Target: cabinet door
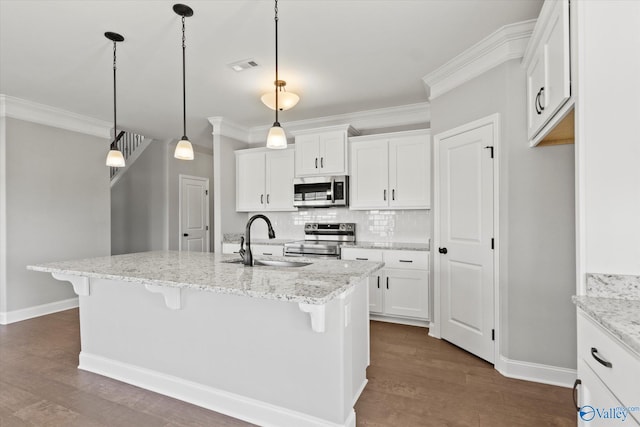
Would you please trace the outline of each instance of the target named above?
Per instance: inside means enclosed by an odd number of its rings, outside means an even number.
[[[319,135],[301,135],[296,137],[295,142],[295,171],[297,176],[320,175],[320,146]]]
[[[346,174],[347,165],[346,164],[346,133],[341,131],[323,133],[319,136],[320,144],[320,173],[328,175],[342,175]]]
[[[389,140],[389,187],[390,195],[389,206],[400,208],[430,208],[430,173],[431,169],[430,142],[428,136],[418,135]]]
[[[544,91],[541,101],[544,106],[545,123],[551,118],[570,97],[570,57],[569,34],[569,9],[568,0],[555,1],[553,12],[548,24],[546,36],[544,40],[546,68],[547,77]]]
[[[256,211],[263,210],[265,205],[265,185],[264,181],[265,175],[265,153],[260,152],[258,153],[248,153],[238,154],[236,158],[236,211]]]
[[[424,271],[410,270],[385,269],[384,310],[385,314],[418,318],[423,319],[429,319],[429,293],[428,272]]]
[[[370,277],[369,286],[369,312],[381,314],[383,311],[383,289],[382,289],[384,278],[380,270],[376,275]]]
[[[530,139],[537,134],[544,123],[544,112],[542,103],[543,93],[545,85],[545,63],[544,46],[541,46],[538,51],[527,70],[527,112],[528,118],[527,122],[528,128],[528,135]]]
[[[350,189],[350,209],[358,209],[382,208],[388,206],[388,200],[390,196],[388,190],[388,145],[387,141],[364,141],[352,143],[350,147],[350,162],[351,166]]]
[[[293,150],[281,150],[266,153],[266,183],[265,210],[291,211],[296,210],[293,205],[293,188],[294,166],[294,154]]]

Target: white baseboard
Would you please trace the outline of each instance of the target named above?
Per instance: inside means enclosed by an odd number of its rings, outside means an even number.
[[[370,314],[370,320],[379,321],[390,323],[402,324],[411,326],[415,326],[427,328],[429,327],[429,321],[416,319],[405,318],[395,317],[391,317],[383,315],[374,314]]]
[[[159,372],[124,363],[103,357],[81,352],[79,358],[79,369],[102,375],[199,406],[239,419],[262,426],[285,427],[355,427],[355,410],[351,412],[343,424],[335,423],[268,403],[172,376]]]
[[[0,324],[4,325],[21,321],[70,309],[78,307],[78,297],[64,300],[21,309],[5,312],[0,312]]]
[[[573,387],[574,382],[577,377],[577,371],[573,369],[564,368],[509,359],[500,355],[501,367],[496,364],[496,369],[503,375],[507,377],[570,388]]]

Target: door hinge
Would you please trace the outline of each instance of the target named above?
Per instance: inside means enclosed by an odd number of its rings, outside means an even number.
[[[494,242],[494,238],[491,238],[491,249],[494,250],[494,245],[495,247]]]
[[[209,226],[207,226],[209,225],[205,226],[205,230],[208,231],[209,230]]]
[[[494,158],[494,147],[492,146],[485,146],[484,149],[490,149],[490,157],[493,158]]]
[[[205,196],[208,196],[208,192],[210,191],[206,190],[205,191]]]
[[[492,329],[491,336],[492,334],[492,341],[495,341],[495,329]]]

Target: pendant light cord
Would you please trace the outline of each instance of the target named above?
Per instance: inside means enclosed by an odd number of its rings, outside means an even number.
[[[116,46],[117,44],[115,40],[113,42],[113,85],[114,107],[114,138],[112,146],[117,148],[117,122],[116,91]]]
[[[185,34],[185,17],[183,14],[182,19],[182,51],[183,85],[183,139],[187,139],[186,134],[186,83],[185,52],[186,48],[185,39],[186,41]]]
[[[274,7],[275,15],[274,19],[275,23],[275,77],[276,81],[275,88],[275,121],[274,125],[277,124],[279,125],[278,116],[279,105],[278,98],[278,88],[277,84],[278,80],[278,19],[278,0],[275,0],[275,9]]]

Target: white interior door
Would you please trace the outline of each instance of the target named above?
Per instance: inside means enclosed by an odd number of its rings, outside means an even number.
[[[441,139],[439,148],[440,234],[438,253],[434,254],[440,258],[440,318],[442,338],[490,362],[494,362],[494,344],[492,333],[494,326],[494,307],[493,196],[493,162],[491,150],[484,147],[494,147],[494,124],[489,124]]]
[[[180,183],[180,250],[203,252],[209,252],[209,218],[208,202],[209,180],[204,178],[190,176],[180,175],[179,179]]]

